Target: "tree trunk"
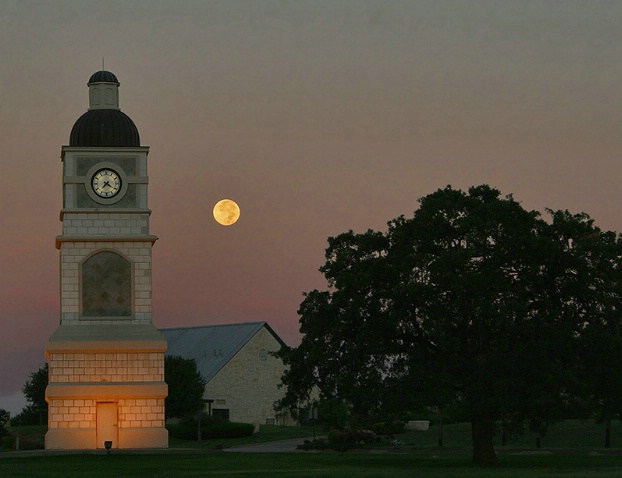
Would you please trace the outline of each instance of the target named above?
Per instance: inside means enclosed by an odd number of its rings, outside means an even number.
[[[473,416],[471,421],[472,427],[473,453],[473,463],[480,465],[497,465],[498,461],[493,443],[494,431],[494,421],[487,417],[483,417]]]

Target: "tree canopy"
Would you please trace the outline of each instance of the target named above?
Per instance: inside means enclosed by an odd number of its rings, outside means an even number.
[[[606,330],[620,305],[620,267],[622,254],[618,235],[600,231],[587,215],[549,210],[550,220],[546,222],[537,211],[526,211],[511,195],[503,197],[499,191],[483,184],[466,192],[447,187],[422,198],[412,218],[399,217],[389,222],[387,233],[370,230],[360,235],[350,231],[328,240],[325,265],[319,269],[327,279],[328,290],[307,292],[299,310],[302,338],[300,347],[280,351],[288,369],[282,378],[287,390],[280,407],[295,407],[316,386],[323,398],[339,397],[349,402],[355,414],[404,411],[420,405],[440,406],[457,398],[466,405],[472,424],[475,463],[496,463],[493,436],[496,422],[529,420],[534,427],[544,428],[571,393],[577,393],[578,350],[595,359],[588,345],[605,336],[601,333],[587,334],[587,330]],[[604,403],[606,387],[599,388]]]
[[[193,359],[187,359],[180,356],[165,356],[164,364],[165,366],[165,380],[168,386],[168,395],[165,401],[165,413],[167,418],[181,418],[193,415],[203,408],[202,398],[204,393],[206,382],[200,373],[197,368],[196,363]]]
[[[10,417],[10,413],[3,409],[0,409],[0,438],[4,437],[4,436],[8,435],[8,432],[5,427],[9,422]]]
[[[31,373],[22,388],[23,395],[29,403],[36,408],[41,409],[47,408],[47,403],[45,397],[45,393],[48,382],[48,364],[46,363],[37,370]]]
[[[48,363],[41,366],[37,370],[30,373],[22,388],[22,392],[28,403],[19,413],[11,419],[11,423],[15,425],[32,425],[45,423],[47,411],[47,403],[45,397],[45,393],[48,382]]]

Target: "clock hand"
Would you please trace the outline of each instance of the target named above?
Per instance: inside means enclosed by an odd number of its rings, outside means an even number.
[[[104,181],[104,183],[103,187],[107,186],[111,188],[112,188],[112,187],[109,181]]]

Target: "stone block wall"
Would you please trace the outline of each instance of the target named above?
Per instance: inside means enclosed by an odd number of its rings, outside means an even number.
[[[144,235],[149,234],[149,215],[145,213],[144,214],[112,213],[65,213],[63,220],[63,234],[70,236],[84,236],[88,235],[101,236],[111,236]]]
[[[49,402],[49,428],[96,428],[96,401],[92,399],[56,399]]]
[[[164,399],[129,399],[119,400],[119,428],[159,428],[164,427],[165,422],[164,409]]]
[[[86,353],[51,353],[49,357],[49,384],[82,384],[88,386],[82,390],[88,391],[89,385],[98,387],[100,395],[95,399],[77,396],[73,398],[54,398],[49,401],[49,428],[96,428],[96,402],[113,401],[118,404],[118,428],[164,428],[164,398],[119,398],[115,396],[115,386],[119,384],[164,382],[164,353]]]
[[[151,324],[152,299],[151,288],[152,276],[151,272],[152,260],[152,243],[145,241],[131,242],[133,241],[116,242],[113,249],[110,242],[85,241],[83,242],[63,242],[61,249],[61,321],[66,324],[114,324],[119,319],[80,319],[80,278],[82,262],[92,254],[100,250],[113,250],[124,255],[132,263],[134,279],[132,283],[133,316],[130,323],[139,324]]]
[[[97,402],[113,401],[104,397],[96,399],[54,399],[49,402],[49,429],[96,429]],[[117,399],[113,400],[118,404],[118,425],[119,429],[134,428],[164,428],[164,398],[154,398],[152,399]]]
[[[134,382],[164,382],[164,358],[163,353],[51,353],[49,359],[49,368],[50,372],[49,383]]]
[[[215,400],[211,407],[218,409],[229,409],[230,421],[260,424],[266,424],[266,420],[273,420],[278,424],[293,424],[289,418],[284,418],[277,420],[273,406],[275,401],[283,397],[284,391],[278,388],[285,366],[281,360],[272,356],[268,353],[280,350],[280,344],[268,330],[263,328],[207,383],[204,397]]]
[[[148,182],[147,169],[147,161],[148,147],[129,148],[119,149],[113,152],[109,149],[95,148],[88,152],[81,148],[70,147],[64,146],[62,153],[64,168],[64,191],[63,205],[64,209],[85,208],[97,208],[102,206],[87,198],[86,190],[90,185],[90,178],[87,174],[91,168],[99,163],[112,163],[113,167],[119,168],[125,173],[129,190],[126,198],[122,199],[117,205],[130,208],[147,208],[147,186]]]

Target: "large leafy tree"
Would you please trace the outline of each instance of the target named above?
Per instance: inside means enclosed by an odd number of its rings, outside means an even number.
[[[42,409],[47,407],[47,403],[45,397],[45,391],[48,384],[48,364],[46,363],[37,370],[31,373],[21,389],[27,401],[34,407]]]
[[[595,415],[596,419],[605,423],[604,447],[611,447],[611,421],[616,418],[622,418],[622,317],[620,313],[622,309],[622,238],[614,232],[600,230],[586,214],[571,216],[568,212],[558,211],[553,214],[553,226],[566,251],[580,266],[573,270],[580,271],[575,287],[580,291],[581,300],[576,302],[581,311],[580,315],[577,346],[576,379],[573,390],[583,401],[589,405],[588,409]]]
[[[354,412],[405,410],[416,404],[442,405],[458,395],[468,409],[472,425],[474,462],[484,464],[497,462],[493,441],[496,420],[519,421],[529,418],[535,427],[543,430],[567,395],[580,330],[598,299],[586,282],[592,279],[593,266],[576,250],[573,233],[585,239],[594,229],[587,217],[554,212],[552,224],[544,221],[537,212],[526,210],[510,196],[502,197],[499,191],[484,185],[464,192],[447,187],[420,199],[420,206],[411,219],[400,217],[390,222],[388,232],[345,233],[329,240],[325,265],[321,268],[330,290],[308,292],[299,310],[303,338],[299,348],[283,350],[281,354],[289,367],[282,379],[288,388],[280,406],[292,406],[308,397],[313,387],[318,387],[323,397],[336,396],[351,403]]]
[[[15,425],[32,425],[44,423],[47,410],[47,405],[45,397],[45,391],[48,384],[48,364],[46,363],[36,370],[30,373],[22,388],[22,391],[28,403],[21,412],[11,419],[11,423]]]
[[[202,409],[203,405],[202,398],[204,393],[206,382],[197,368],[196,363],[193,359],[187,359],[180,356],[165,356],[165,380],[168,386],[168,395],[165,401],[165,413],[167,418],[181,418],[193,415]]]

